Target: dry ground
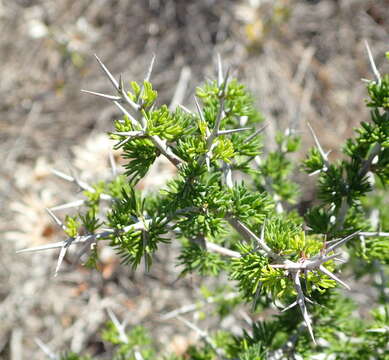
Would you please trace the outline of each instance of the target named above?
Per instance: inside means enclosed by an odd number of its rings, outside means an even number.
[[[48,169],[55,167],[67,172],[71,166],[81,177],[91,180],[106,176],[109,144],[100,134],[111,129],[111,120],[118,116],[116,109],[100,100],[80,93],[81,88],[109,92],[109,83],[101,74],[93,56],[96,52],[116,75],[122,73],[125,80],[141,80],[153,53],[158,57],[152,79],[163,101],[170,101],[182,70],[191,75],[184,104],[193,107],[193,90],[205,77],[214,75],[215,54],[220,53],[227,64],[232,65],[236,76],[250,87],[269,123],[267,147],[271,148],[274,131],[293,125],[302,133],[305,148],[311,144],[305,122],[310,121],[319,134],[324,148],[333,150],[333,156],[339,156],[339,145],[358,122],[369,117],[364,105],[365,89],[360,78],[372,78],[363,41],[368,40],[379,68],[389,70],[383,55],[389,48],[389,0],[260,1],[206,0],[111,0],[1,0],[0,6],[0,152],[2,158],[0,172],[1,235],[0,252],[0,358],[16,360],[45,358],[33,340],[37,336],[54,351],[87,349],[91,354],[100,354],[104,347],[97,335],[107,318],[106,308],[110,308],[130,325],[143,324],[154,332],[158,339],[179,353],[191,339],[182,325],[174,321],[161,322],[158,315],[179,306],[193,302],[201,279],[195,278],[176,281],[179,271],[174,265],[174,249],[161,251],[154,270],[146,275],[141,269],[135,274],[126,268],[118,267],[114,256],[107,252],[101,274],[76,265],[70,253],[59,277],[53,278],[57,252],[49,252],[30,255],[15,255],[15,249],[62,239],[62,235],[50,222],[43,208],[76,198],[76,188],[52,177]],[[310,201],[313,195],[307,190],[303,200]],[[230,327],[228,320],[222,326]]]

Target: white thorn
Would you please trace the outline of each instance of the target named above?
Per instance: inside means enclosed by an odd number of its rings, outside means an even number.
[[[49,244],[39,246],[23,249],[16,251],[16,253],[20,253],[37,252],[47,250],[62,248],[63,247],[65,243],[64,241],[59,241],[61,242],[57,242]]]
[[[325,152],[324,151],[314,131],[309,122],[307,122],[307,124],[310,130],[316,145],[321,156],[323,160],[326,167],[328,167],[329,166],[328,161],[327,153]]]
[[[95,53],[95,58],[96,58],[99,64],[111,82],[115,89],[119,91],[119,84],[114,77],[103,63]]]
[[[81,89],[81,92],[88,94],[89,94],[105,98],[106,99],[113,101],[120,101],[121,99],[121,97],[117,96],[109,95],[97,92],[86,90]]]
[[[295,301],[280,311],[283,312],[284,312],[292,308],[297,305],[297,301]]]
[[[109,153],[109,159],[112,175],[114,177],[118,176],[117,175],[117,169],[115,159],[113,154],[111,150]]]
[[[219,52],[217,55],[218,74],[218,87],[219,87],[223,84],[224,78],[222,64],[222,62],[221,57]]]
[[[341,280],[335,275],[327,269],[322,265],[320,265],[319,268],[320,272],[321,271],[332,279],[346,288],[346,289],[351,290],[350,286]]]
[[[195,103],[197,111],[200,117],[201,121],[205,122],[204,116],[201,109],[196,96],[194,97],[195,99]]]
[[[50,208],[51,211],[57,211],[72,208],[82,206],[85,202],[85,200],[77,200],[72,202],[71,202],[60,205],[53,207]]]
[[[64,173],[60,171],[55,169],[51,169],[51,172],[55,175],[65,180],[70,182],[74,182],[74,178],[71,176]]]
[[[61,249],[57,262],[56,268],[54,273],[54,277],[56,277],[57,276],[61,265],[66,254],[67,250],[67,246],[65,244]]]
[[[138,126],[138,122],[135,119],[120,103],[116,101],[114,101],[114,103],[121,111],[124,115],[128,117],[134,127]]]
[[[250,128],[235,128],[237,129],[220,130],[218,131],[217,136],[226,135],[234,133],[239,132],[250,130],[252,129]]]
[[[66,227],[56,216],[49,208],[46,208],[46,210],[50,216],[59,227],[65,231],[66,229]]]
[[[144,80],[145,81],[149,82],[152,72],[155,62],[156,56],[157,55],[153,54],[152,59],[150,63],[149,67]]]
[[[365,39],[365,46],[367,50],[368,54],[368,56],[371,66],[373,72],[375,76],[376,77],[379,84],[381,83],[381,77],[379,72],[375,64],[375,62],[370,49],[368,42]]]

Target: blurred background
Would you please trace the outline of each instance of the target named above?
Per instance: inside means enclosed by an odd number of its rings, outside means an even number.
[[[93,55],[97,54],[116,77],[121,73],[125,81],[142,80],[154,53],[157,59],[151,80],[159,93],[160,103],[170,102],[180,78],[187,89],[183,104],[192,109],[195,87],[215,75],[216,55],[220,53],[226,66],[231,65],[234,75],[249,87],[269,124],[266,130],[266,146],[271,148],[275,131],[283,131],[293,123],[303,138],[303,152],[313,143],[305,124],[309,121],[318,134],[324,148],[332,151],[331,156],[337,157],[344,138],[352,135],[353,127],[369,116],[363,100],[366,94],[362,78],[373,79],[364,43],[368,41],[379,70],[388,71],[384,53],[389,50],[389,0],[196,0],[0,0],[0,182],[1,186],[0,201],[0,358],[16,360],[46,358],[33,339],[38,338],[55,353],[68,349],[78,352],[82,349],[97,356],[107,349],[98,336],[106,320],[108,307],[121,319],[127,320],[129,328],[137,324],[146,325],[166,349],[181,354],[196,337],[175,320],[162,321],[160,315],[181,306],[193,303],[203,280],[194,276],[187,279],[178,279],[180,269],[175,266],[175,249],[161,251],[151,272],[146,274],[141,268],[135,273],[128,268],[119,266],[117,258],[110,252],[103,253],[100,272],[84,269],[72,254],[68,255],[57,278],[53,277],[58,251],[15,255],[17,249],[63,240],[64,236],[46,214],[45,209],[78,198],[77,187],[53,176],[49,169],[54,168],[92,182],[104,178],[109,170],[109,153],[111,144],[104,133],[112,129],[112,120],[119,116],[116,108],[102,99],[81,93],[80,89],[111,93],[110,83],[102,73]],[[175,171],[161,161],[140,187],[146,189],[158,187]],[[221,327],[241,326],[227,317]],[[307,190],[301,201],[311,201],[315,194]]]

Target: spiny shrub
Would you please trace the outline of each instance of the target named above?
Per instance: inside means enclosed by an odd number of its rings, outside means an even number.
[[[117,80],[97,57],[102,69],[114,87],[115,95],[88,92],[113,102],[122,112],[122,118],[115,121],[110,137],[116,141],[115,149],[121,149],[125,172],[109,181],[89,185],[61,173],[57,174],[84,187],[85,199],[83,209],[63,222],[49,210],[50,214],[69,236],[64,242],[43,248],[61,247],[57,271],[69,246],[82,245],[83,252],[90,250],[87,266],[96,266],[99,261],[99,244],[104,243],[114,248],[124,263],[136,269],[142,262],[148,270],[161,243],[181,242],[181,250],[177,257],[183,274],[193,273],[220,278],[218,290],[206,292],[204,301],[211,299],[221,318],[234,312],[235,307],[243,303],[252,303],[252,312],[260,312],[272,307],[275,314],[262,321],[256,321],[239,335],[224,331],[208,333],[179,315],[179,311],[173,314],[198,333],[203,341],[188,348],[184,355],[171,355],[157,351],[145,329],[136,327],[127,333],[112,313],[103,338],[117,347],[115,359],[245,359],[389,359],[389,314],[387,286],[389,255],[389,203],[385,190],[389,180],[389,75],[381,76],[372,63],[377,79],[367,82],[368,98],[366,105],[371,109],[371,121],[361,123],[354,138],[348,139],[343,148],[344,156],[340,160],[330,161],[312,127],[308,124],[316,145],[308,154],[299,169],[317,177],[317,191],[319,199],[303,216],[295,210],[299,194],[305,190],[291,180],[291,171],[296,168],[288,156],[299,149],[300,139],[292,129],[276,134],[276,151],[263,153],[263,117],[255,108],[252,97],[244,86],[224,72],[219,58],[217,79],[197,88],[195,99],[196,111],[192,112],[183,106],[172,107],[157,104],[157,93],[150,82],[151,66],[143,83],[131,82],[128,90],[121,79]],[[359,276],[366,274],[381,274],[378,297],[370,301],[373,305],[371,320],[362,320],[357,317],[349,286],[339,273],[345,266]],[[158,156],[164,156],[176,167],[177,175],[158,193],[143,195],[133,187],[145,176]],[[64,354],[61,359],[85,359],[75,354]],[[378,220],[370,216],[379,210]]]

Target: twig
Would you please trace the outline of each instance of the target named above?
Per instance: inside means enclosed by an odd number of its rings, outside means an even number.
[[[223,247],[217,244],[207,241],[206,242],[206,246],[207,250],[221,254],[227,256],[237,258],[241,257],[241,255],[240,253]]]
[[[231,216],[225,218],[233,228],[239,233],[247,240],[254,240],[265,253],[269,257],[275,260],[283,261],[283,258],[279,255],[273,252],[269,246],[265,243],[264,236],[264,224],[262,227],[261,234],[260,238],[256,235],[243,223],[239,220]]]
[[[52,249],[61,249],[58,259],[56,268],[54,276],[57,276],[61,265],[66,254],[67,250],[71,245],[76,244],[86,244],[87,246],[94,242],[97,242],[98,240],[106,238],[115,233],[119,233],[140,230],[144,230],[146,225],[152,220],[144,220],[127,226],[121,230],[117,230],[109,229],[100,233],[83,235],[83,236],[70,237],[63,241],[45,245],[30,248],[22,249],[15,252],[18,253],[25,253],[42,251]],[[55,216],[53,220],[57,219],[59,221]]]

